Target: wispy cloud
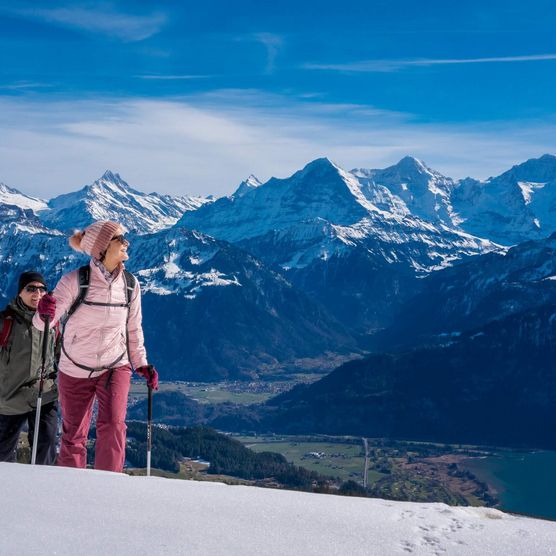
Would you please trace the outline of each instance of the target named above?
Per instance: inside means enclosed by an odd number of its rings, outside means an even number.
[[[137,75],[134,77],[149,80],[186,80],[205,79],[213,77],[212,75],[190,75],[186,74],[182,75],[152,75],[147,74],[143,75]]]
[[[0,84],[0,90],[8,91],[27,90],[31,90],[39,88],[48,88],[54,86],[49,83],[36,82],[28,81],[17,81],[17,82],[5,84]]]
[[[556,60],[556,54],[543,54],[535,55],[474,58],[429,59],[386,59],[366,60],[354,62],[334,64],[316,64],[308,63],[303,65],[303,68],[313,70],[319,70],[368,73],[377,72],[394,72],[405,68],[443,65],[466,64],[499,63],[508,63],[527,62]]]
[[[257,43],[263,46],[266,52],[266,61],[263,73],[269,75],[275,72],[276,62],[280,49],[283,45],[284,41],[281,35],[267,32],[259,32],[246,35],[243,35],[235,37],[236,41]]]
[[[267,54],[267,61],[265,71],[266,74],[273,74],[275,67],[275,62],[280,48],[283,44],[283,40],[281,36],[271,33],[262,32],[253,34],[254,39],[262,44],[266,48]]]
[[[127,42],[141,41],[159,32],[166,20],[166,16],[159,12],[146,15],[136,15],[119,11],[110,4],[100,3],[93,5],[89,3],[85,5],[74,4],[49,8],[13,8],[8,11],[14,15],[42,21],[65,27],[72,28],[91,33],[98,33]]]

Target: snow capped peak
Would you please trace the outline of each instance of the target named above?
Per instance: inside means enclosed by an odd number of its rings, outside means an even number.
[[[252,174],[251,173],[247,179],[246,179],[244,183],[246,183],[249,185],[256,187],[263,184],[262,183],[258,178]]]
[[[107,170],[99,179],[78,191],[58,196],[50,200],[49,207],[52,209],[43,215],[43,221],[60,229],[82,228],[96,220],[112,220],[120,222],[129,230],[140,234],[153,232],[173,226],[186,210],[194,210],[208,201],[206,199],[143,193],[130,187],[118,174]]]
[[[2,182],[0,182],[0,193],[20,193],[18,190],[11,188]]]
[[[444,177],[440,173],[433,170],[420,160],[412,156],[404,156],[398,163],[381,171],[385,174],[388,173],[396,176],[402,179],[416,179],[421,178],[430,179],[430,177]]]
[[[102,180],[116,182],[122,181],[120,175],[109,170],[106,170],[105,172],[100,179]]]
[[[304,175],[305,174],[320,172],[326,172],[331,170],[335,171],[339,170],[339,166],[326,157],[322,157],[314,160],[308,163],[301,171]]]
[[[556,156],[549,154],[545,154],[537,159],[532,158],[523,163],[514,166],[506,172],[500,175],[497,179],[506,179],[514,181],[524,181],[529,182],[544,183],[556,180]]]
[[[241,183],[236,190],[231,196],[235,198],[240,197],[253,190],[261,186],[262,184],[258,178],[251,173],[248,178]]]
[[[362,192],[370,202],[383,209],[399,215],[406,215],[411,214],[431,222],[441,222],[450,226],[457,225],[457,219],[453,212],[450,197],[455,185],[453,180],[426,166],[423,162],[412,156],[406,156],[396,164],[384,169],[367,169],[361,168],[352,170],[351,174],[359,180],[362,186]]]
[[[515,166],[500,175],[481,182],[468,179],[460,181],[453,197],[455,210],[460,214],[466,230],[504,245],[509,245],[529,239],[539,239],[554,231],[556,226],[556,156],[546,154],[536,159],[530,159],[523,163]]]
[[[23,194],[19,190],[12,188],[1,182],[0,183],[0,204],[10,205],[18,207],[22,209],[30,209],[35,212],[41,211],[47,209],[47,203],[40,199]]]
[[[113,191],[122,192],[122,191],[126,192],[131,190],[131,189],[127,182],[124,181],[118,173],[114,173],[109,170],[107,170],[103,175],[89,186],[85,186],[93,191],[100,189],[108,189]]]

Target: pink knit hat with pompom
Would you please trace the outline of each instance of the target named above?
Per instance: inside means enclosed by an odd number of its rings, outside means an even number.
[[[88,226],[85,230],[76,232],[69,239],[70,246],[77,251],[81,251],[97,259],[101,259],[103,254],[107,249],[112,239],[116,233],[121,227],[117,222],[109,221],[98,221]]]

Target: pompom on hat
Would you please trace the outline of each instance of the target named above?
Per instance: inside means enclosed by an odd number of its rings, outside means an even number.
[[[91,256],[96,259],[101,260],[111,241],[114,236],[121,229],[121,225],[113,221],[98,221],[88,226],[85,230],[74,233],[69,239],[69,244],[74,250],[83,252]]]

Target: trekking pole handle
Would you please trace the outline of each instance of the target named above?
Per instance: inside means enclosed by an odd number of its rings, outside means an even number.
[[[42,360],[40,380],[39,387],[39,396],[42,394],[43,384],[45,376],[46,364],[47,351],[48,351],[50,324],[50,316],[45,316],[43,337],[42,350]]]
[[[48,338],[50,327],[50,316],[46,316],[44,322],[44,330],[43,334],[44,334],[43,340],[42,351],[42,358],[43,364],[46,360],[46,358],[48,346]]]

